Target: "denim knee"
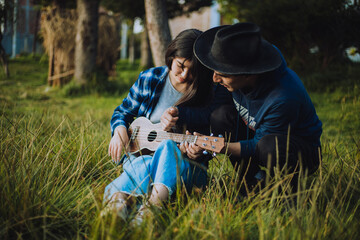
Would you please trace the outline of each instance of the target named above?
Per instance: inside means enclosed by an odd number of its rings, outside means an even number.
[[[177,145],[173,140],[167,139],[165,140],[164,140],[159,144],[158,149],[163,148],[161,149],[172,148],[177,147]]]

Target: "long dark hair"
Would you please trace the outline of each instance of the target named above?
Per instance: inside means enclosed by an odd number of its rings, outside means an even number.
[[[196,29],[188,29],[179,33],[175,39],[170,43],[165,54],[165,61],[170,71],[171,69],[172,62],[176,57],[185,58],[190,64],[190,72],[193,77],[193,80],[181,98],[177,101],[176,106],[203,106],[207,104],[210,100],[212,96],[212,71],[208,69],[199,62],[193,53],[193,47],[194,43],[197,38],[202,32]]]

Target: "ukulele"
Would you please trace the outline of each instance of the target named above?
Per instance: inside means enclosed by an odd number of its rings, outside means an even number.
[[[182,134],[167,132],[162,130],[161,123],[155,124],[151,123],[151,121],[144,117],[139,117],[133,121],[129,128],[130,144],[129,148],[131,153],[137,153],[141,150],[148,150],[151,152],[155,151],[160,143],[164,140],[169,139],[175,141],[176,143],[180,143],[185,141],[189,143],[194,143],[204,149],[214,152],[219,153],[224,146],[224,137],[203,136],[199,136]]]

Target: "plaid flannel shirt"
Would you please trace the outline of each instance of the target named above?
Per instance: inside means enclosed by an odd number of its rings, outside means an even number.
[[[122,104],[115,109],[110,122],[111,132],[113,136],[115,130],[119,126],[123,126],[128,128],[132,121],[137,117],[143,116],[149,119],[151,114],[159,99],[168,73],[168,69],[166,65],[161,67],[151,68],[140,73],[137,80],[130,89],[127,97],[123,100]]]

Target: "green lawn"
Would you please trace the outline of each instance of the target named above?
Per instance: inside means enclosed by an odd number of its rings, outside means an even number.
[[[354,239],[360,235],[359,225],[360,187],[360,114],[359,81],[355,81],[348,87],[325,93],[312,92],[311,96],[324,127],[322,139],[323,159],[321,168],[315,175],[303,180],[298,195],[286,194],[289,176],[278,180],[270,189],[264,189],[260,193],[238,201],[236,183],[237,179],[227,159],[221,154],[210,164],[208,188],[204,191],[179,192],[174,200],[167,204],[166,209],[147,218],[142,226],[135,228],[115,217],[101,218],[99,213],[102,208],[102,197],[105,186],[121,173],[121,167],[113,164],[107,155],[110,133],[109,122],[114,108],[120,104],[132,82],[139,73],[136,67],[130,67],[124,63],[119,63],[117,76],[111,79],[119,89],[111,93],[102,91],[80,96],[68,96],[65,89],[52,89],[47,86],[47,62],[27,57],[10,61],[11,79],[5,79],[0,70],[0,142],[0,239],[62,239],[67,238],[118,239],[254,239]],[[351,75],[358,80],[360,74]]]

